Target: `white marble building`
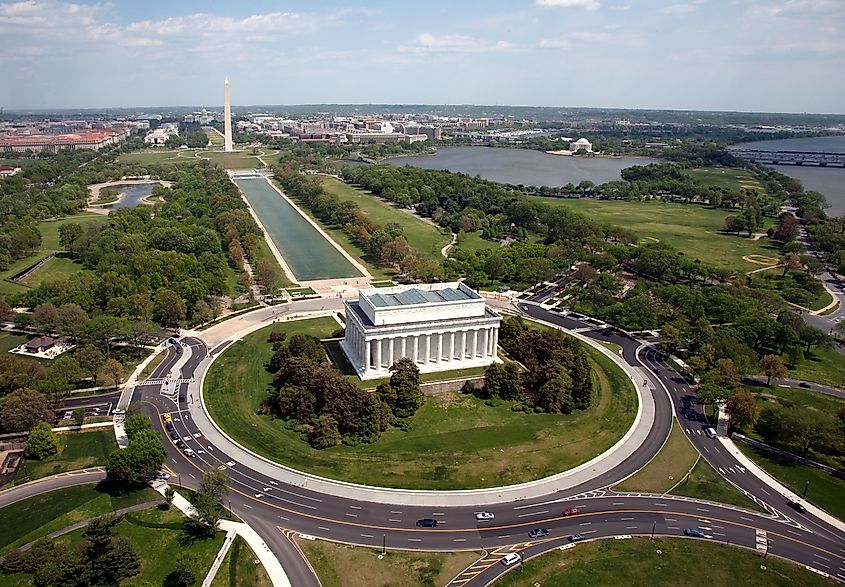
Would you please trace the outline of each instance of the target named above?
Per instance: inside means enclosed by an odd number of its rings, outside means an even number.
[[[422,373],[461,369],[488,365],[496,360],[496,351],[501,317],[486,305],[486,301],[477,293],[461,282],[422,284],[360,290],[358,300],[345,302],[346,316],[345,338],[340,345],[362,380],[375,379],[390,376],[389,367],[399,359],[405,356],[415,361]]]

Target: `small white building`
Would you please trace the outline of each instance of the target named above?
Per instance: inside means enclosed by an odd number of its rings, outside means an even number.
[[[359,300],[345,302],[346,318],[345,337],[340,346],[362,380],[385,378],[390,375],[389,368],[403,356],[414,361],[423,373],[487,366],[495,361],[501,316],[488,307],[484,298],[462,282],[423,284],[359,290]]]
[[[583,150],[587,152],[592,152],[592,145],[587,139],[583,137],[575,141],[570,144],[570,151],[574,153],[580,150]]]

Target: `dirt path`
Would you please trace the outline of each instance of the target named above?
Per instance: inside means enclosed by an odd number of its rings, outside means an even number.
[[[457,234],[452,232],[452,237],[451,242],[446,245],[441,249],[441,253],[444,258],[447,258],[449,250],[456,244],[457,240]]]

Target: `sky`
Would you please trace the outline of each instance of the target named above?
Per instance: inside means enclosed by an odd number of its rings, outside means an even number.
[[[21,109],[169,106],[221,106],[223,78],[229,76],[233,105],[329,103],[463,104],[845,113],[845,0],[494,0],[290,1],[144,0],[70,3],[58,0],[0,1],[0,108]]]

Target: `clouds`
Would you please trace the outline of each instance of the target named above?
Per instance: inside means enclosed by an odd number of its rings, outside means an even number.
[[[644,2],[621,0],[431,0],[427,3],[378,3],[378,10],[357,6],[352,10],[338,0],[299,4],[302,10],[279,10],[273,2],[263,12],[256,3],[208,3],[201,0],[143,4],[128,0],[89,3],[52,0],[0,1],[0,62],[4,69],[4,83],[0,85],[0,104],[9,108],[157,104],[218,104],[220,80],[227,75],[233,80],[233,99],[240,104],[339,102],[488,103],[720,109],[842,110],[841,96],[845,94],[845,0],[651,0]],[[774,92],[770,89],[786,79],[813,92]],[[578,86],[577,103],[572,101],[570,88]]]
[[[600,8],[600,3],[596,0],[535,0],[538,6],[548,7],[571,8],[576,7],[583,8],[590,11],[596,10]]]

